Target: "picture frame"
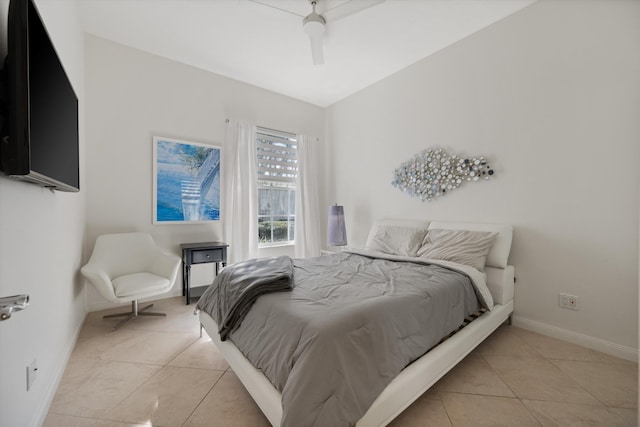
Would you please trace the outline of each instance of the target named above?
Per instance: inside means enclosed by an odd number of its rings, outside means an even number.
[[[220,221],[221,187],[221,160],[222,150],[220,146],[170,138],[153,136],[153,224],[174,224],[201,223],[215,221]]]

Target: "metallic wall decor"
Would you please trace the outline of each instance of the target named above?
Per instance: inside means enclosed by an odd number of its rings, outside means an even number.
[[[457,188],[466,181],[478,181],[482,179],[487,180],[494,175],[494,171],[483,156],[475,157],[465,157],[447,153],[444,149],[427,149],[415,155],[409,160],[404,162],[395,170],[392,185],[412,196],[425,201],[444,195]]]

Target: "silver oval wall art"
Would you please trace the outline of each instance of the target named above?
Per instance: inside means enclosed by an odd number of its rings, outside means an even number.
[[[423,202],[445,195],[468,181],[488,180],[496,174],[484,156],[474,157],[467,157],[451,154],[440,148],[431,148],[422,151],[400,165],[393,173],[393,180],[391,184],[395,187],[413,197],[419,197]]]

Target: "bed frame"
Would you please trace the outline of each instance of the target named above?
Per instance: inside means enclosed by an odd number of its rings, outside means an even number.
[[[405,368],[381,393],[361,419],[357,422],[356,427],[386,426],[450,370],[503,323],[510,320],[513,309],[514,281],[514,266],[503,268],[485,267],[488,287],[494,299],[494,308],[473,321],[451,337]],[[235,373],[273,426],[280,426],[282,417],[281,394],[260,371],[253,366],[230,340],[220,341],[217,323],[207,314],[200,310],[200,322]]]

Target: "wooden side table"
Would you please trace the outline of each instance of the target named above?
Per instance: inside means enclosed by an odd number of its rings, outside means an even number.
[[[183,294],[186,300],[186,304],[189,305],[191,298],[199,297],[209,285],[199,286],[191,289],[190,282],[190,272],[192,264],[215,263],[215,275],[219,273],[220,266],[226,266],[227,260],[227,250],[228,244],[221,242],[202,242],[200,243],[185,243],[181,244],[182,251],[183,271]]]

